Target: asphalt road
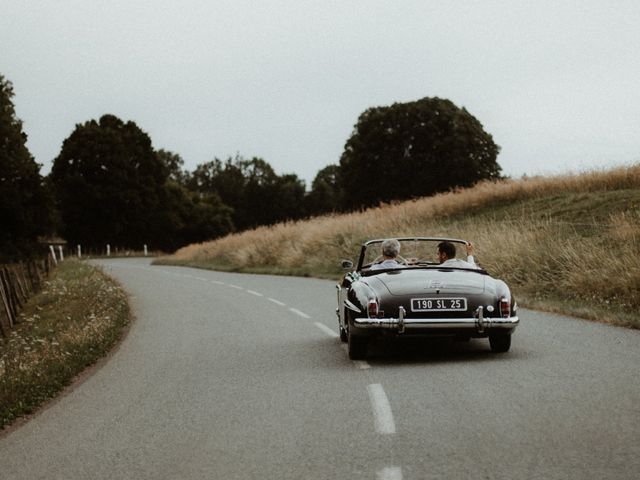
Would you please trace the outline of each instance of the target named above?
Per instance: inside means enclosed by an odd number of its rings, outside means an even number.
[[[322,280],[234,274],[152,265],[142,259],[103,261],[104,266],[129,291],[136,319],[126,339],[106,364],[67,395],[0,440],[0,479],[581,479],[640,479],[640,332],[524,310],[509,354],[491,354],[486,340],[452,344],[401,341],[388,346],[375,344],[367,362],[350,362],[336,332],[334,283]]]

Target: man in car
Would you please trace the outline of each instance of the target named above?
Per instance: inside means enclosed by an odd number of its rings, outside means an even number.
[[[400,268],[404,266],[395,259],[398,257],[400,250],[400,242],[396,239],[387,239],[382,242],[382,256],[384,260],[382,262],[374,264],[370,267],[370,270],[387,269],[396,268]]]
[[[473,255],[473,246],[470,242],[466,244],[467,257],[467,261],[455,258],[456,254],[456,248],[454,244],[450,242],[444,241],[439,243],[437,249],[437,256],[441,267],[467,268],[476,269],[480,268],[475,262]]]

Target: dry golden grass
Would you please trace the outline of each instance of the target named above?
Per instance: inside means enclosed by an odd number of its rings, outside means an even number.
[[[353,259],[361,243],[366,239],[420,235],[446,236],[470,239],[477,245],[477,257],[490,272],[508,282],[514,290],[531,299],[543,299],[561,292],[564,298],[595,305],[612,305],[620,309],[640,307],[640,214],[636,204],[623,211],[610,211],[609,217],[589,225],[573,225],[565,219],[559,220],[550,215],[545,218],[528,219],[526,208],[506,216],[491,218],[491,211],[514,204],[572,193],[598,196],[611,191],[640,189],[640,164],[611,170],[553,177],[541,177],[480,183],[474,187],[410,201],[382,206],[355,213],[322,216],[306,221],[290,222],[243,232],[212,241],[185,247],[164,261],[239,270],[268,271],[326,276],[339,274],[338,261],[342,258]],[[482,215],[482,222],[476,219],[474,214]]]

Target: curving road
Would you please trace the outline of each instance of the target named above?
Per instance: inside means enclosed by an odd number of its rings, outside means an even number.
[[[0,439],[0,479],[13,479],[599,479],[640,479],[640,332],[530,311],[520,311],[521,322],[509,354],[492,354],[485,339],[454,345],[399,341],[390,346],[374,345],[368,362],[350,362],[336,332],[334,284],[323,280],[233,274],[175,267],[151,266],[145,259],[115,260],[100,262],[128,290],[137,320],[116,354],[90,378],[21,427]]]

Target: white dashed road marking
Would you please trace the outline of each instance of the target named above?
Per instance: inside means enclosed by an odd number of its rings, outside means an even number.
[[[297,309],[293,308],[289,308],[290,311],[304,318],[310,319],[311,317],[305,313]]]
[[[314,322],[315,326],[324,332],[331,337],[337,337],[340,335],[328,327],[323,324],[318,322]]]
[[[378,471],[376,476],[377,480],[402,480],[403,478],[402,473],[402,469],[399,467],[387,467],[379,471]]]
[[[396,434],[396,429],[395,424],[389,401],[385,392],[381,384],[372,384],[367,387],[373,413],[376,432],[382,434]],[[401,467],[391,466],[382,469],[375,473],[377,480],[403,480],[403,476]],[[214,284],[227,286],[239,290],[245,290],[243,287],[216,280],[208,280],[204,278],[186,274],[177,274],[172,272],[162,271],[165,273],[201,281],[209,281]],[[327,335],[333,338],[339,337],[339,334],[332,329],[319,322],[314,322],[315,326]],[[371,369],[371,366],[365,361],[359,361],[357,360],[352,362],[355,367],[361,370]],[[295,308],[290,307],[289,310],[293,313],[303,318],[310,319],[311,316]],[[285,303],[270,297],[266,297],[267,300],[279,306],[286,307]],[[264,297],[263,294],[246,288],[246,292],[257,297]],[[348,346],[342,343],[342,348],[348,352]]]
[[[396,431],[393,416],[389,402],[383,387],[379,384],[372,384],[367,387],[373,410],[376,431],[381,434],[394,434]]]
[[[372,384],[367,387],[373,412],[375,427],[378,434],[396,434],[396,429],[395,424],[389,401],[383,387],[379,384]],[[378,480],[403,480],[402,467],[393,466],[386,467],[375,473]],[[186,274],[176,274],[166,271],[162,273],[167,273],[200,281],[209,281],[214,284],[227,286],[239,290],[245,290],[243,287],[216,280],[208,280],[204,278]],[[332,329],[319,322],[314,322],[315,326],[331,338],[336,338],[340,335]],[[365,361],[359,361],[357,360],[352,362],[356,368],[362,370],[370,369],[372,367]],[[305,319],[311,319],[311,316],[295,308],[290,307],[289,310],[293,313]],[[285,303],[270,297],[266,297],[267,300],[279,306],[286,307]],[[262,293],[247,289],[246,292],[257,297],[265,297]],[[345,351],[349,351],[347,345],[341,344],[342,347]]]

